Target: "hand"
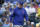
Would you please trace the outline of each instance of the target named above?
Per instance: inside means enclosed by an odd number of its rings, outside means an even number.
[[[10,21],[10,27],[12,26],[12,23]]]
[[[29,20],[28,22],[27,20],[28,26],[30,24]]]

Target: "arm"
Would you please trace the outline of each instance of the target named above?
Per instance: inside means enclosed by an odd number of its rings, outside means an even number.
[[[12,23],[10,21],[10,27],[12,26]]]
[[[10,19],[10,27],[12,26],[12,20],[13,14],[11,14]]]
[[[27,22],[28,20],[29,22],[28,17],[28,16],[26,11],[25,9],[25,12],[24,16]]]
[[[30,23],[28,17],[26,10],[24,15],[26,20],[28,24]]]
[[[11,27],[12,23],[12,17],[14,17],[14,15],[15,11],[14,10],[10,17],[10,27]]]

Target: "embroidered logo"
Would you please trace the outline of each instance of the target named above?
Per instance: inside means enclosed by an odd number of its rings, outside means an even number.
[[[24,11],[23,12],[24,14]]]

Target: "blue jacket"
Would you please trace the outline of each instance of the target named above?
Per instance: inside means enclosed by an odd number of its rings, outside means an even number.
[[[25,9],[23,8],[20,9],[18,6],[17,9],[16,7],[10,17],[10,22],[12,22],[12,16],[14,19],[13,20],[13,24],[16,25],[23,25],[24,21],[24,17],[25,17],[27,22],[28,20],[28,16]]]

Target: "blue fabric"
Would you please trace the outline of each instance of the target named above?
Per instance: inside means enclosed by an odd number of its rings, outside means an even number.
[[[19,4],[24,4],[24,2],[23,1],[19,1]]]
[[[14,25],[23,25],[24,21],[24,17],[25,17],[27,22],[28,20],[28,16],[25,9],[23,8],[19,9],[19,7],[17,7],[17,9],[16,7],[10,17],[10,22],[12,22],[12,17],[14,17],[13,22]]]

